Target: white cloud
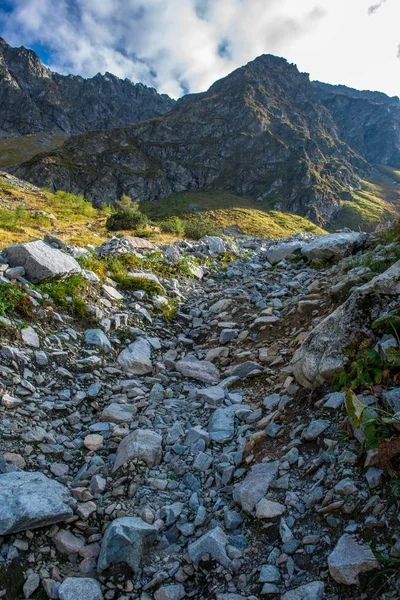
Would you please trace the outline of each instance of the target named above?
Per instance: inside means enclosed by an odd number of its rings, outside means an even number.
[[[384,75],[382,61],[387,69],[395,60],[399,39],[393,28],[395,2],[387,4],[385,12],[376,10],[388,0],[381,0],[371,8],[371,0],[268,0],[8,0],[13,7],[0,24],[0,34],[11,44],[28,46],[39,44],[49,50],[48,66],[55,70],[80,74],[87,77],[106,71],[154,86],[160,91],[176,97],[189,90],[193,92],[206,90],[216,79],[263,53],[283,55],[310,73],[313,78],[362,87],[380,87],[384,91],[393,90],[398,80],[392,73]],[[374,19],[368,19],[368,7],[377,15]]]
[[[380,0],[379,2],[373,5],[369,6],[368,10],[368,14],[371,15],[372,15],[378,11],[387,1],[388,0]]]

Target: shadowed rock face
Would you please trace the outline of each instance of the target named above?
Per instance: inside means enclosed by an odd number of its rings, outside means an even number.
[[[400,167],[400,102],[398,97],[391,97],[379,92],[359,91],[341,85],[335,86],[314,81],[312,84],[321,101],[330,112],[335,121],[342,139],[369,162],[378,163],[395,167]]]
[[[127,79],[123,80],[109,73],[88,79],[73,75],[64,76],[53,72],[42,64],[36,53],[23,47],[13,49],[0,37],[0,137],[12,135],[24,135],[43,132],[71,134],[100,129],[108,129],[122,126],[158,116],[173,108],[174,101],[166,95],[159,95],[154,88],[149,88],[142,84],[134,84]]]
[[[228,190],[241,194],[249,194],[270,206],[304,215],[316,221],[327,219],[339,208],[339,193],[358,183],[352,167],[367,168],[362,159],[340,140],[333,119],[320,102],[309,81],[308,75],[302,74],[285,60],[269,55],[264,55],[213,84],[207,92],[188,95],[179,100],[171,112],[159,118],[108,132],[96,132],[70,138],[58,152],[36,157],[19,168],[19,176],[41,185],[83,193],[97,205],[104,201],[112,203],[124,192],[140,200],[157,200],[178,191],[200,189]]]

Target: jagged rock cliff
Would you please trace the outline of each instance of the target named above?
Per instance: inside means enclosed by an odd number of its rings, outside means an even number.
[[[213,84],[207,92],[188,95],[179,100],[171,112],[159,118],[108,132],[96,132],[70,138],[59,151],[35,157],[18,169],[18,176],[40,185],[84,194],[97,205],[103,202],[113,203],[123,192],[140,200],[155,200],[169,196],[172,192],[197,189],[220,189],[251,195],[267,206],[291,211],[308,217],[317,222],[328,220],[338,208],[340,195],[359,184],[353,168],[367,169],[366,163],[339,138],[336,126],[330,114],[319,101],[307,75],[301,73],[286,60],[265,54]]]
[[[42,132],[56,133],[63,132],[69,135],[82,132],[123,126],[163,114],[173,107],[174,101],[166,95],[161,95],[154,89],[141,84],[134,84],[127,79],[123,80],[109,73],[88,79],[73,75],[64,76],[53,72],[42,64],[36,53],[23,47],[13,49],[0,37],[0,138],[12,135],[24,135]]]
[[[395,167],[400,167],[400,101],[398,97],[390,97],[380,92],[360,91],[340,85],[336,86],[318,82],[313,82],[312,84],[322,102],[331,113],[337,125],[341,138],[368,161],[374,163],[378,163]]]

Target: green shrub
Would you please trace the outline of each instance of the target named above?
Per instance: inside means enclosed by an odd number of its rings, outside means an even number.
[[[138,211],[139,209],[139,204],[137,201],[133,201],[131,197],[125,194],[123,194],[119,200],[114,204],[116,212],[133,211]]]
[[[24,302],[27,298],[25,294],[22,289],[14,284],[4,283],[0,283],[0,316],[7,317],[11,315],[16,310],[23,307]]]
[[[216,235],[217,231],[215,227],[209,221],[205,220],[200,220],[196,221],[192,220],[189,220],[184,222],[184,232],[186,237],[196,240],[198,240],[205,236],[210,235]]]
[[[60,190],[56,191],[54,195],[50,195],[49,202],[49,207],[55,206],[53,207],[55,208],[59,207],[65,210],[71,210],[74,212],[90,216],[93,211],[93,207],[91,203],[82,195],[78,196],[71,193],[65,192]]]
[[[185,233],[185,224],[180,218],[176,217],[171,217],[161,221],[159,225],[161,232],[165,233],[169,233],[176,234],[182,237]]]
[[[144,277],[132,277],[125,273],[119,273],[121,272],[113,274],[113,278],[121,289],[137,291],[135,290],[143,290],[147,292],[149,296],[162,295],[165,291],[156,281],[150,280]]]
[[[141,238],[145,238],[150,240],[156,238],[157,236],[157,232],[150,230],[145,227],[141,226],[143,227],[138,227],[133,230],[132,233],[136,236]]]
[[[42,294],[47,294],[56,306],[67,309],[78,316],[91,319],[91,313],[89,313],[87,306],[92,285],[89,281],[79,274],[77,274],[65,279],[42,284],[37,287]]]
[[[160,310],[161,310],[165,319],[168,323],[173,319],[176,314],[179,304],[179,302],[177,298],[170,298],[168,299],[168,303],[167,305],[163,305]]]
[[[148,217],[143,213],[137,210],[133,209],[126,209],[128,210],[119,211],[115,212],[109,216],[106,222],[106,226],[107,230],[112,231],[124,230],[131,229],[135,229],[141,226],[145,226],[148,222]]]

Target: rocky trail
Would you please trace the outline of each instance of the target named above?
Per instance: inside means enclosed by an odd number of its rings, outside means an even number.
[[[185,598],[231,600],[399,599],[399,499],[389,477],[377,450],[364,451],[365,433],[352,425],[344,391],[333,391],[332,377],[345,368],[347,344],[396,348],[396,337],[371,329],[371,322],[396,305],[400,287],[400,267],[395,258],[396,243],[379,244],[375,236],[348,232],[315,239],[304,235],[281,241],[245,239],[236,247],[217,238],[160,248],[170,263],[187,253],[205,264],[192,269],[198,279],[148,277],[164,288],[164,294],[151,297],[143,290],[118,290],[110,279],[101,286],[93,272],[85,271],[98,292],[90,309],[98,319],[98,326],[89,326],[64,310],[57,311],[32,282],[41,280],[61,260],[57,275],[74,273],[77,248],[55,249],[57,240],[3,250],[2,284],[22,286],[35,307],[35,319],[21,325],[16,318],[1,317],[0,492],[0,598],[50,598],[64,600],[180,600]],[[390,384],[358,396],[370,407],[384,396],[395,412],[400,411],[400,388]],[[181,302],[170,322],[158,310],[172,297]],[[123,252],[130,241],[115,239],[103,248],[104,253]],[[235,254],[234,260],[223,260],[228,251]],[[140,256],[149,251],[128,248]],[[372,266],[380,261],[382,273]]]

